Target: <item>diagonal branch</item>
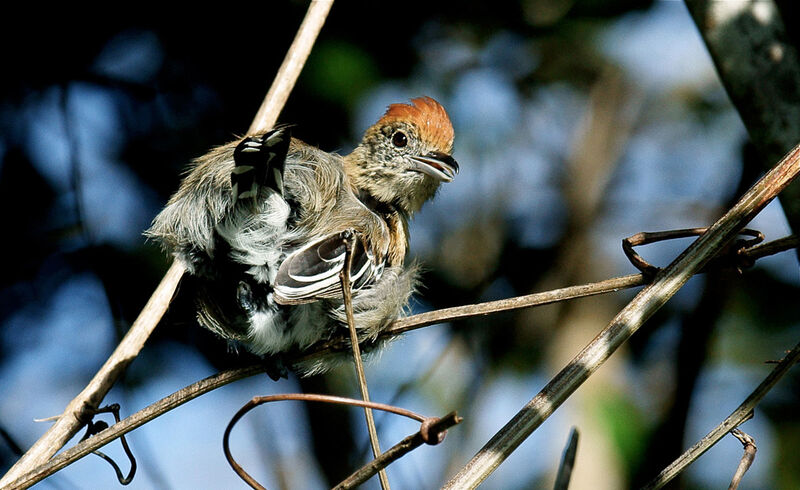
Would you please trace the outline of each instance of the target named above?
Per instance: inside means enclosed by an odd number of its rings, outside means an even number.
[[[579,437],[579,433],[577,428],[573,427],[570,433],[567,445],[564,451],[563,455],[556,477],[554,485],[554,490],[568,490],[572,472],[575,462]]]
[[[312,0],[307,12],[272,85],[264,99],[249,129],[248,134],[266,131],[272,128],[277,121],[279,114],[285,105],[294,86],[333,4],[333,0]]]
[[[652,283],[644,288],[611,322],[592,342],[588,345],[529,402],[446,484],[444,488],[473,488],[483,481],[588,378],[648,319],[696,273],[736,236],[739,230],[743,227],[800,173],[800,145],[798,145],[761,179],[723,216],[666,268],[659,272]]]
[[[26,488],[42,480],[95,450],[109,443],[124,434],[143,425],[153,419],[201,395],[232,382],[241,379],[264,372],[263,366],[256,365],[222,372],[199,381],[167,396],[93,436],[55,456],[43,464],[37,466],[30,471],[4,485],[2,490],[12,490]]]
[[[63,413],[44,435],[30,448],[0,480],[0,488],[46,462],[70,440],[86,422],[88,413],[97,407],[118,378],[138,354],[167,309],[185,269],[179,261],[175,261],[171,266],[134,323],[113,353],[82,392],[69,403]],[[311,2],[305,18],[267,95],[251,127],[251,131],[267,129],[274,125],[300,72],[323,23],[332,5],[334,0],[319,0]]]

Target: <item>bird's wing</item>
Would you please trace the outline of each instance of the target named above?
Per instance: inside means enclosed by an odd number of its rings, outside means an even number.
[[[285,163],[291,137],[289,127],[282,127],[268,132],[259,136],[251,136],[244,139],[238,144],[234,151],[234,161],[235,165],[231,174],[231,181],[234,198],[238,201],[249,199],[255,199],[258,195],[259,188],[269,188],[283,196],[283,175]]]
[[[331,235],[303,246],[286,257],[279,267],[274,284],[275,301],[281,304],[300,304],[323,298],[342,298],[340,274],[344,267],[346,256],[346,242],[350,239],[352,232],[346,231]],[[355,238],[352,254],[352,266],[350,270],[351,290],[356,291],[371,284],[380,277],[384,266],[383,261],[378,260],[365,248],[361,239]]]

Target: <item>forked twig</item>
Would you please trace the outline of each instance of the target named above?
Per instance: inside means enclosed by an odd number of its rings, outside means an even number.
[[[699,236],[706,232],[709,228],[694,228],[652,232],[640,232],[622,240],[623,250],[629,261],[647,277],[652,278],[660,269],[646,262],[639,254],[635,252],[634,247],[672,239]],[[718,254],[712,261],[727,261],[740,267],[736,260],[741,257],[738,252],[755,246],[763,241],[764,235],[760,231],[749,229],[743,229],[738,234],[753,236],[751,240],[740,240],[734,246],[734,254]]]
[[[781,377],[783,377],[796,362],[800,361],[800,343],[798,343],[776,366],[758,387],[721,423],[664,469],[642,489],[648,490],[661,488],[697,459],[729,432],[737,427],[751,416],[754,408],[773,387]]]
[[[353,359],[362,399],[366,402],[370,401],[368,387],[364,370],[358,338],[352,307],[352,296],[350,276],[350,271],[352,266],[354,242],[357,238],[351,230],[345,238],[345,257],[344,266],[340,274],[344,305],[348,326]],[[374,459],[382,454],[372,411],[369,407],[365,407],[364,412]],[[386,472],[382,469],[378,472],[382,490],[389,490],[390,486]]]

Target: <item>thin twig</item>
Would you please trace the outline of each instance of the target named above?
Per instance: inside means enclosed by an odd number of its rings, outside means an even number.
[[[567,445],[564,451],[563,457],[558,470],[554,485],[554,490],[568,490],[572,472],[577,452],[577,448],[579,437],[579,432],[574,426],[570,433]]]
[[[243,406],[232,418],[227,426],[223,436],[223,447],[226,458],[233,469],[252,488],[259,490],[265,489],[235,461],[230,450],[229,440],[232,429],[243,416],[253,409],[264,404],[277,401],[307,401],[347,405],[381,410],[414,419],[422,423],[421,431],[426,436],[424,441],[433,444],[438,444],[444,437],[442,433],[444,429],[429,434],[427,427],[440,420],[425,417],[403,408],[379,403],[336,396],[316,394],[281,394],[265,396],[254,397]],[[435,443],[432,438],[433,434],[438,435]]]
[[[634,249],[634,247],[678,238],[685,238],[699,236],[706,232],[708,228],[694,228],[690,229],[682,229],[654,232],[640,232],[622,240],[623,251],[631,263],[644,274],[649,277],[653,277],[657,273],[659,269],[645,261]],[[763,241],[764,236],[760,231],[748,229],[744,229],[739,232],[740,235],[748,235],[753,237],[752,239],[741,243],[741,248],[745,249],[757,245]],[[723,257],[714,257],[721,259],[731,259],[724,254]],[[737,254],[733,259],[739,258]]]
[[[432,420],[427,427],[421,428],[418,432],[407,437],[372,461],[362,467],[336,486],[333,490],[342,490],[355,488],[370,479],[374,474],[409,452],[425,443],[433,445],[441,442],[447,429],[459,423],[463,420],[456,412],[452,412],[441,418]],[[436,435],[436,439],[431,439],[431,435]]]
[[[800,248],[800,237],[793,235],[754,246],[743,251],[741,255],[754,262],[755,260],[787,250],[795,248],[796,249]]]
[[[568,300],[609,293],[644,285],[650,282],[644,274],[631,274],[601,281],[509,298],[468,305],[457,306],[409,316],[394,321],[390,327],[380,333],[379,339],[390,338],[417,329],[440,323],[488,315],[494,313],[541,306]],[[760,258],[798,247],[800,241],[795,235],[744,249],[737,253],[743,265],[751,265]],[[328,354],[332,351],[346,350],[350,347],[340,340],[333,340],[317,345],[312,351],[297,357],[296,362],[307,361],[311,358]],[[727,260],[732,262],[737,260],[733,257]]]
[[[370,402],[368,387],[364,370],[355,322],[352,307],[352,296],[350,276],[350,271],[352,266],[354,241],[357,239],[351,231],[345,239],[346,252],[344,266],[340,274],[344,305],[349,331],[353,359],[362,399],[366,402]],[[364,412],[373,454],[376,459],[381,455],[381,451],[373,414],[371,408],[365,407]],[[379,478],[382,490],[389,490],[390,486],[386,472],[382,468],[379,472]]]
[[[757,449],[754,438],[753,437],[737,428],[732,430],[730,433],[742,443],[744,452],[736,471],[729,486],[729,490],[736,490],[738,487],[744,475],[752,464],[756,455]]]
[[[773,387],[781,377],[783,377],[796,362],[800,361],[800,343],[798,343],[776,366],[758,387],[721,423],[679,457],[644,487],[643,490],[661,488],[709,449],[730,431],[752,416],[753,409]]]
[[[483,481],[588,378],[670,298],[696,273],[735,237],[748,222],[800,173],[800,145],[798,145],[761,179],[722,217],[667,267],[658,273],[651,284],[645,287],[589,344],[530,401],[446,484],[444,488],[473,488]]]
[[[642,274],[632,274],[597,282],[563,288],[511,298],[469,305],[447,308],[406,317],[393,322],[392,327],[383,332],[388,336],[394,336],[409,331],[438,323],[455,320],[459,320],[499,312],[544,305],[567,300],[607,293],[644,285],[646,281]]]
[[[82,392],[68,404],[62,415],[34,445],[24,454],[0,480],[0,488],[17,479],[22,475],[45,463],[67,443],[87,421],[87,415],[100,404],[119,376],[136,357],[165,312],[185,270],[185,266],[177,259],[170,267],[138,317],[113,353]],[[284,61],[251,127],[251,132],[273,127],[297,78],[334,0],[321,0],[312,2]]]

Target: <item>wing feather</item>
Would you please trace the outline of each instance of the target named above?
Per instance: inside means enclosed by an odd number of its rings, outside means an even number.
[[[274,285],[275,299],[280,304],[296,304],[308,302],[323,298],[336,298],[342,296],[339,273],[343,270],[346,256],[346,241],[350,232],[342,232],[325,237],[300,248],[287,256],[278,269]],[[370,252],[366,250],[361,239],[357,239],[354,245],[351,272],[351,282],[353,290],[356,291],[371,284],[380,277],[383,267],[383,262],[377,262]]]

